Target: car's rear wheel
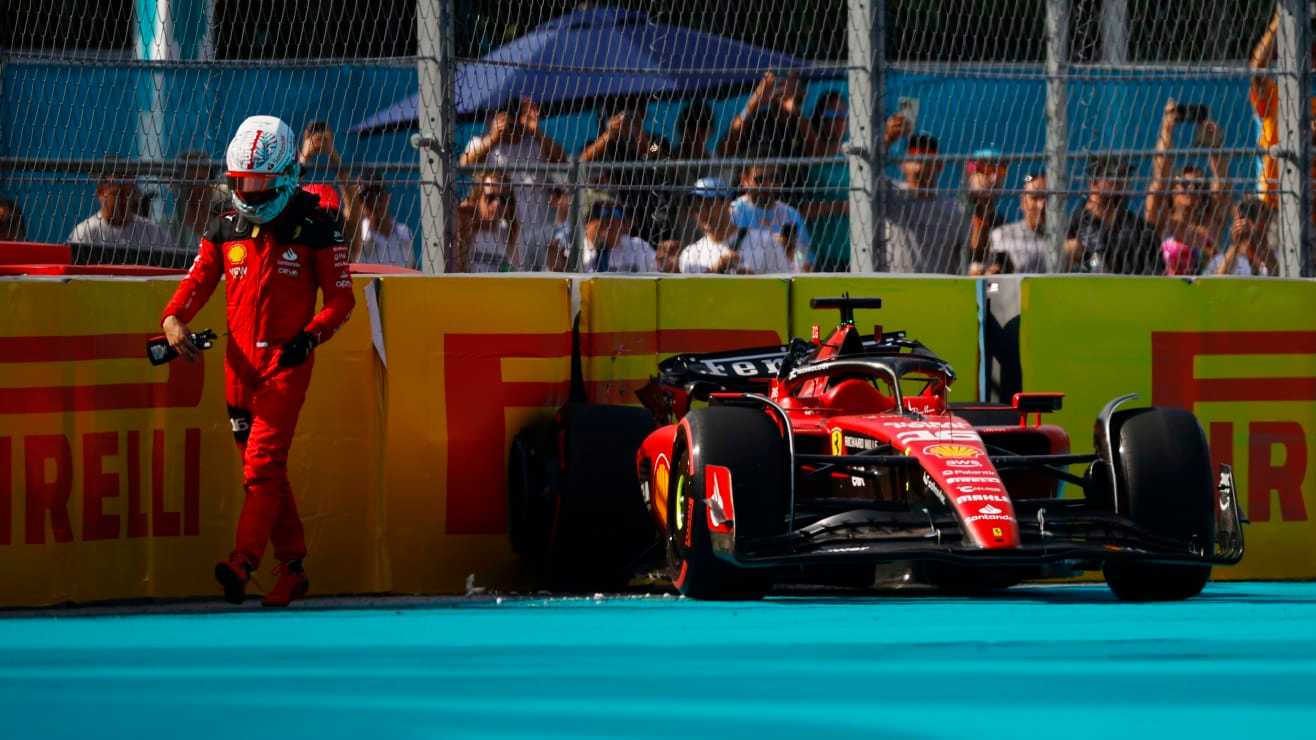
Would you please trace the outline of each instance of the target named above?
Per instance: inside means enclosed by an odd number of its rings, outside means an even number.
[[[1129,519],[1152,534],[1188,543],[1195,542],[1206,554],[1212,552],[1215,515],[1209,449],[1200,425],[1191,413],[1177,409],[1152,408],[1127,418],[1119,428],[1116,472],[1121,486],[1120,509]],[[1210,565],[1168,564],[1111,559],[1106,562],[1103,569],[1107,583],[1118,599],[1134,601],[1180,600],[1199,594],[1210,578]]]
[[[655,531],[643,503],[635,469],[635,454],[655,425],[650,413],[635,407],[582,405],[563,408],[560,424],[547,433],[540,430],[527,430],[514,441],[509,462],[509,527],[516,550],[539,566],[549,587],[555,591],[576,592],[612,591],[624,587],[633,574],[631,569],[655,541]]]
[[[759,409],[712,407],[693,411],[685,417],[691,438],[678,438],[677,458],[671,470],[668,503],[668,562],[673,585],[686,597],[709,600],[753,599],[762,597],[772,586],[773,572],[767,569],[738,567],[714,554],[708,511],[708,465],[722,466],[729,469],[734,507],[734,523],[737,540],[784,533],[787,501],[786,474],[786,449],[778,427]],[[699,451],[692,470],[690,458],[692,448]]]

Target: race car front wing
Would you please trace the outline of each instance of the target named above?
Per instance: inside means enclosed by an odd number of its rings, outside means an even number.
[[[1175,564],[1230,565],[1240,562],[1244,551],[1241,516],[1233,486],[1231,467],[1223,465],[1216,496],[1216,525],[1212,544],[1166,538],[1145,530],[1123,516],[1103,509],[1084,499],[1021,500],[1014,503],[1021,542],[1018,548],[986,550],[970,543],[953,511],[922,509],[905,511],[862,507],[827,516],[781,535],[754,539],[715,538],[715,546],[741,567],[766,567],[837,561],[875,562],[913,560],[931,560],[968,565],[1030,566],[1065,561],[1143,560]]]

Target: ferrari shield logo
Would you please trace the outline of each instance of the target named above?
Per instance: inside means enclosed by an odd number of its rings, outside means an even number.
[[[830,438],[831,446],[831,454],[834,456],[841,456],[845,454],[845,449],[843,439],[843,431],[837,427],[831,430]]]

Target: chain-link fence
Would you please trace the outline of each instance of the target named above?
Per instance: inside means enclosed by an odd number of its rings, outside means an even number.
[[[818,0],[698,6],[667,0],[584,3],[567,0],[394,0],[385,3],[163,0],[49,4],[17,0],[17,21],[5,46],[0,101],[0,240],[6,211],[21,208],[29,240],[76,243],[79,260],[181,262],[206,219],[230,198],[222,187],[223,148],[239,122],[252,113],[278,114],[303,134],[304,182],[347,221],[358,260],[410,265],[432,272],[566,271],[709,272],[881,271],[974,274],[1000,272],[1107,272],[1145,274],[1310,274],[1309,7],[1303,0],[917,0]]]

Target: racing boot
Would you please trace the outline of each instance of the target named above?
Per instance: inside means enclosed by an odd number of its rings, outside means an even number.
[[[278,578],[276,585],[262,598],[262,604],[267,607],[286,607],[294,600],[304,598],[309,588],[309,580],[304,571],[301,560],[293,560],[285,563],[281,562],[276,565],[274,571]]]
[[[245,588],[251,578],[252,566],[244,557],[234,554],[226,561],[221,561],[216,564],[214,572],[216,581],[223,587],[225,600],[234,604],[242,604],[245,597]]]

